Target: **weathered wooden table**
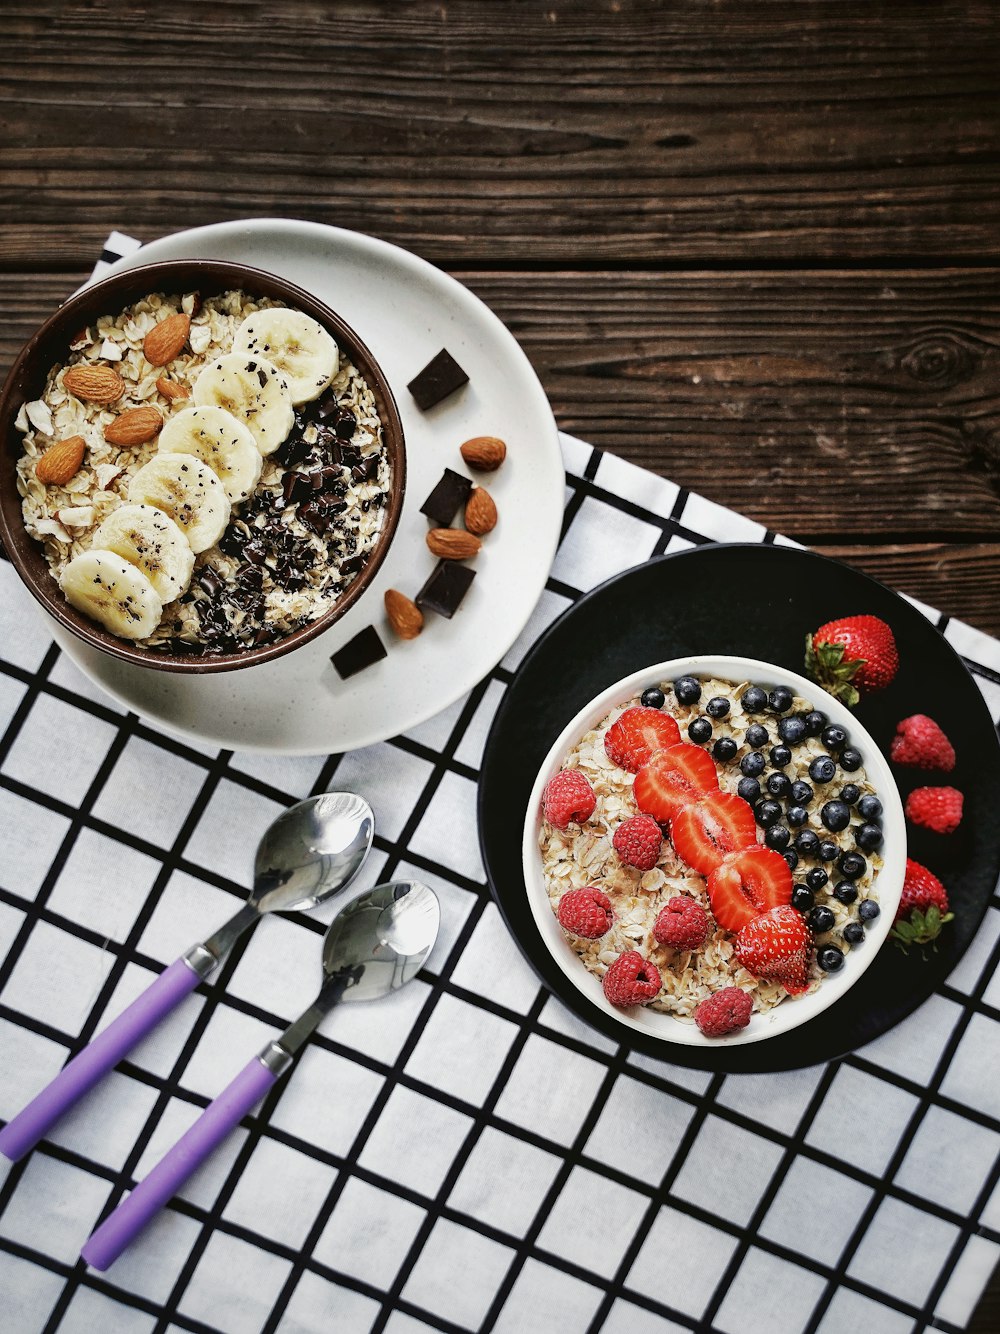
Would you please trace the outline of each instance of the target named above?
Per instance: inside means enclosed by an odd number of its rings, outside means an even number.
[[[505,319],[538,370],[562,427],[868,572],[994,634],[1000,633],[1000,167],[997,9],[989,3],[687,3],[419,0],[408,3],[229,2],[9,1],[0,14],[4,62],[0,247],[0,362],[5,367],[35,325],[88,273],[110,227],[145,238],[223,219],[281,214],[366,231],[414,250],[463,280]],[[995,1289],[975,1329],[996,1329],[1000,1315]]]

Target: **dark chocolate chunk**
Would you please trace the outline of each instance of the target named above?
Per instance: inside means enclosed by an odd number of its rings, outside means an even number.
[[[339,406],[337,397],[335,393],[332,389],[328,389],[319,400],[316,410],[316,415],[320,421],[325,421],[337,414]]]
[[[338,416],[336,420],[334,429],[338,438],[342,440],[350,440],[352,437],[357,427],[357,420],[353,412],[345,408]]]
[[[210,566],[206,565],[198,574],[197,581],[208,595],[212,598],[223,587],[223,580],[215,570]]]
[[[471,480],[451,470],[446,468],[441,479],[434,488],[419,511],[426,516],[439,527],[449,527],[459,509],[464,506],[471,492],[473,484]]]
[[[283,493],[286,504],[293,504],[303,500],[311,491],[309,477],[305,474],[293,471],[287,471],[282,480]]]
[[[475,577],[475,570],[456,561],[441,560],[433,571],[416,597],[416,605],[423,610],[431,610],[446,618],[450,619],[461,603]]]
[[[369,625],[330,657],[331,662],[342,679],[346,679],[387,656],[386,650],[374,626]]]
[[[454,392],[468,381],[469,377],[462,369],[446,349],[442,349],[407,386],[421,410],[427,410]]]
[[[364,553],[349,558],[342,562],[340,569],[342,574],[351,575],[358,573],[366,563],[367,557]]]

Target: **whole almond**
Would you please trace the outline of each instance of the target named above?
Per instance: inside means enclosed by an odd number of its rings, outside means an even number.
[[[422,612],[411,599],[395,589],[388,589],[384,596],[385,609],[391,626],[397,635],[404,640],[414,639],[422,631],[424,620]]]
[[[125,410],[104,428],[104,438],[108,443],[121,447],[134,447],[146,442],[159,432],[163,424],[163,419],[157,408],[150,406],[141,406]]]
[[[485,488],[477,487],[472,492],[466,504],[464,515],[466,529],[471,533],[481,537],[494,529],[498,519],[497,507],[492,497]]]
[[[37,479],[44,484],[64,485],[80,470],[86,443],[82,436],[76,435],[58,442],[51,446],[36,463],[35,472]]]
[[[471,469],[479,471],[494,471],[503,463],[506,456],[506,445],[501,439],[490,436],[479,436],[466,441],[460,448],[461,455],[466,463]]]
[[[429,531],[426,539],[428,547],[432,553],[442,559],[455,560],[467,560],[477,555],[481,547],[478,537],[469,532],[452,528],[438,528]]]
[[[108,405],[118,401],[125,392],[125,383],[121,376],[110,367],[102,364],[81,364],[68,368],[63,377],[63,386],[78,399],[103,405]]]
[[[177,313],[168,316],[156,324],[144,338],[143,351],[146,358],[153,366],[163,366],[170,362],[181,352],[189,337],[191,320],[187,314]]]
[[[156,387],[160,394],[171,402],[180,399],[186,399],[190,397],[190,390],[180,382],[171,380],[166,377],[161,377],[156,380]]]

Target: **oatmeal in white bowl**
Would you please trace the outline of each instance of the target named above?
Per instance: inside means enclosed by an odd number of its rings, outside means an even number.
[[[756,1042],[797,1027],[835,1002],[864,973],[890,930],[902,886],[905,861],[905,827],[901,801],[885,759],[855,715],[813,683],[778,666],[740,657],[696,657],[653,665],[613,685],[577,714],[554,743],[534,783],[523,832],[523,870],[534,922],[563,973],[591,1002],[625,1026],[669,1042],[700,1046]]]

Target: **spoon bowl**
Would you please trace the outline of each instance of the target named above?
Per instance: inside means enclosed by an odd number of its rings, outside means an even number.
[[[374,815],[367,801],[353,792],[324,793],[299,802],[277,817],[261,838],[255,858],[254,885],[250,897],[261,912],[307,910],[317,906],[352,880],[368,855],[374,834]]]
[[[434,945],[440,924],[440,910],[437,898],[429,887],[418,881],[399,881],[379,886],[355,899],[332,922],[325,936],[323,952],[324,987],[350,973],[354,978],[340,997],[342,1002],[376,999],[405,984],[420,970]]]

